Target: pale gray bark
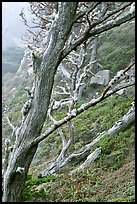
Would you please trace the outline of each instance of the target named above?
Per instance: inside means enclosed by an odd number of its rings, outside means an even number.
[[[49,33],[50,37],[50,43],[47,49],[45,50],[41,60],[41,63],[39,67],[37,67],[38,71],[36,75],[34,98],[33,97],[31,108],[19,130],[18,135],[18,139],[14,150],[11,156],[7,170],[4,175],[3,188],[3,202],[13,202],[20,201],[22,189],[23,189],[29,167],[35,153],[37,149],[37,145],[31,146],[31,147],[27,144],[37,138],[40,133],[44,123],[46,116],[50,99],[52,89],[55,75],[58,65],[59,65],[63,47],[71,29],[77,6],[77,2],[62,2],[59,11],[58,16],[55,21],[54,21]],[[18,166],[25,170],[21,173],[17,172]]]
[[[135,9],[131,14],[130,12],[123,16],[118,18],[118,19],[111,20],[107,22],[104,23],[105,20],[106,20],[115,13],[117,13],[117,10],[119,11],[120,8],[114,11],[111,12],[102,19],[100,19],[96,22],[92,24],[89,27],[79,38],[74,41],[72,45],[67,47],[63,50],[62,57],[63,58],[64,58],[73,50],[78,46],[84,42],[85,40],[86,39],[90,37],[94,37],[94,36],[104,32],[115,27],[119,26],[124,23],[125,23],[130,20],[134,18],[135,16]],[[128,3],[127,6],[124,6],[124,8],[127,7],[132,3]],[[102,25],[101,23],[103,22],[104,24]],[[97,27],[95,26],[100,25]]]
[[[27,70],[29,63],[31,63],[31,53],[29,49],[26,49],[24,53],[23,59],[21,61],[20,66],[17,72],[16,73],[17,75],[21,75],[23,72]]]
[[[58,86],[64,93],[65,95],[67,88],[68,97],[68,101],[66,97],[64,100],[62,98],[60,101],[56,101],[54,98],[51,107],[48,111],[48,115],[50,119],[53,123],[56,126],[57,122],[53,117],[51,114],[51,109],[60,108],[65,105],[68,109],[68,115],[71,114],[76,102],[80,100],[84,88],[84,84],[86,87],[85,79],[86,77],[89,73],[95,60],[96,60],[97,50],[98,41],[96,36],[93,42],[93,46],[91,56],[86,64],[85,63],[86,50],[86,46],[81,46],[79,53],[79,54],[72,53],[71,57],[70,54],[68,60],[70,62],[70,66],[76,66],[73,73],[73,69],[68,70],[64,68],[65,64],[61,63],[59,71],[62,77],[62,78],[66,83],[66,88],[64,87]],[[50,174],[50,172],[54,173],[54,170],[58,168],[64,161],[66,157],[67,152],[70,146],[72,146],[74,139],[75,135],[74,130],[74,125],[71,120],[66,124],[68,125],[69,133],[69,140],[67,141],[65,135],[60,127],[57,130],[62,140],[62,149],[59,155],[55,158],[53,163],[52,164],[49,168],[48,170],[46,167],[46,172],[49,172],[46,174]],[[74,55],[76,55],[76,58],[74,58]],[[53,93],[59,93],[54,91]],[[39,178],[41,175],[40,173]]]
[[[96,36],[93,42],[93,46],[91,56],[86,64],[85,63],[86,50],[86,46],[81,46],[79,53],[79,54],[72,53],[68,60],[70,62],[70,66],[72,66],[72,68],[75,64],[76,66],[73,73],[72,71],[74,70],[68,70],[64,68],[65,64],[61,64],[59,67],[60,74],[62,78],[66,83],[66,88],[61,86],[59,87],[64,93],[65,95],[67,88],[68,97],[68,102],[66,97],[63,101],[63,99],[57,102],[55,99],[48,111],[48,114],[50,119],[53,123],[56,126],[57,122],[53,117],[51,114],[51,109],[55,107],[59,109],[63,106],[67,107],[68,109],[68,115],[71,114],[76,102],[80,100],[83,90],[86,85],[85,78],[87,78],[87,75],[91,74],[90,71],[93,67],[94,61],[96,60],[98,40]],[[60,153],[54,160],[54,161],[48,169],[46,168],[45,172],[47,172],[46,174],[54,173],[64,161],[66,157],[68,150],[73,143],[75,135],[74,130],[74,125],[71,120],[69,120],[67,126],[68,124],[69,134],[69,140],[67,141],[65,135],[60,127],[57,130],[62,140],[62,149]],[[39,177],[42,176],[40,172]],[[74,58],[74,55],[76,55],[76,58]],[[54,91],[53,93],[59,93]]]
[[[67,157],[65,157],[65,153],[67,150],[66,146],[64,145],[60,154],[52,163],[52,164],[39,174],[39,177],[45,177],[49,175],[58,173],[59,172],[61,168],[72,165],[79,162],[87,157],[89,154],[91,146],[89,145],[95,145],[102,137],[103,136],[107,134],[113,135],[113,130],[115,135],[116,134],[118,129],[118,131],[122,131],[123,129],[124,128],[131,123],[133,119],[134,117],[134,108],[131,108],[131,109],[123,119],[123,122],[119,121],[110,129],[101,133],[99,137],[95,139],[92,143],[83,147],[77,152],[73,153]],[[86,104],[83,104],[80,108],[79,110],[83,109],[84,110],[90,107],[95,104],[100,102],[101,99],[103,99],[112,93],[113,93],[113,91],[109,93],[107,93],[114,83],[121,79],[126,72],[134,65],[134,62],[127,67],[125,69],[118,72],[117,73],[114,77],[114,78],[110,80],[109,84],[103,92],[102,96],[97,99],[92,100]],[[128,117],[128,113],[130,113],[133,111],[133,117],[132,119],[131,115],[132,117],[132,114],[131,114],[129,119],[127,123],[126,124],[124,120]],[[95,159],[95,155],[97,159],[98,155],[99,152],[97,152],[97,154],[93,154],[94,156],[92,157],[90,157],[90,161],[96,160]],[[63,121],[58,121],[58,122],[54,120],[54,125],[55,123],[56,127],[60,125],[58,124]],[[69,121],[69,117],[64,119],[64,122]],[[75,110],[75,116],[77,115],[79,111],[77,110]],[[73,112],[71,115],[72,109],[70,113],[70,114],[73,118]],[[115,93],[117,89],[114,89],[114,91]],[[120,125],[123,124],[122,126]],[[115,128],[116,125],[116,130]],[[89,163],[89,158],[88,161]],[[86,165],[85,163],[84,166]],[[118,122],[118,126],[117,124]]]
[[[35,69],[34,90],[34,95],[32,100],[27,114],[25,114],[22,123],[17,132],[17,137],[14,150],[11,154],[6,171],[4,174],[3,183],[3,202],[17,202],[21,201],[21,194],[24,187],[25,182],[30,165],[37,148],[38,143],[44,139],[63,124],[67,123],[67,122],[89,108],[108,97],[115,92],[120,89],[117,89],[107,94],[107,92],[96,100],[92,101],[76,110],[72,110],[70,115],[65,118],[54,125],[43,134],[41,132],[44,122],[46,118],[48,109],[55,76],[57,68],[61,62],[70,52],[89,38],[112,28],[128,21],[134,18],[135,13],[133,12],[117,19],[107,23],[103,20],[104,24],[98,27],[95,27],[101,22],[91,25],[88,18],[88,24],[87,28],[82,35],[75,40],[72,45],[67,46],[64,48],[74,22],[80,18],[79,16],[76,16],[77,2],[61,2],[59,4],[58,13],[55,17],[48,32],[48,35],[44,43],[44,48],[42,52],[38,52],[34,51],[33,60],[33,68]],[[97,6],[95,3],[91,10]]]
[[[106,98],[107,98],[118,91],[124,88],[126,88],[135,85],[135,81],[134,83],[126,84],[128,83],[121,85],[123,86],[119,86],[113,87],[113,86],[116,81],[120,80],[119,74],[117,74],[114,78],[110,80],[109,84],[104,90],[102,94],[97,99],[93,99],[90,101],[86,103],[81,105],[80,108],[72,110],[71,114],[70,114],[61,120],[59,121],[54,125],[53,125],[49,128],[42,134],[33,141],[29,143],[31,144],[29,145],[33,145],[32,146],[39,143],[41,141],[47,137],[53,132],[61,126],[74,118],[78,115],[82,113],[84,111],[94,106],[105,99]],[[135,63],[134,61],[133,63],[129,63],[131,64],[123,70],[121,70],[122,75],[128,71]]]
[[[99,156],[101,152],[101,147],[97,148],[96,150],[89,154],[85,161],[77,168],[71,171],[70,174],[72,174],[76,172],[81,171],[91,165],[91,163],[93,163]]]
[[[81,171],[88,166],[98,158],[101,152],[101,147],[97,148],[95,151],[91,152],[93,147],[99,142],[101,138],[105,137],[107,135],[114,136],[118,134],[119,132],[123,131],[132,124],[135,120],[135,103],[133,102],[131,107],[128,112],[124,115],[122,119],[116,122],[110,129],[106,130],[99,134],[99,136],[91,142],[92,143],[87,144],[75,152],[74,152],[67,157],[66,157],[58,162],[57,161],[53,161],[53,163],[47,168],[39,174],[39,177],[46,177],[49,175],[56,174],[60,172],[60,170],[69,166],[71,166],[80,162],[83,160],[85,161],[79,166],[79,167],[74,170],[70,172],[70,174],[74,173],[77,171]]]

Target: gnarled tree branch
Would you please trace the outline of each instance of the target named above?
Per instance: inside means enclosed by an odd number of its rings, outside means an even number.
[[[96,99],[92,99],[90,102],[83,104],[80,108],[76,109],[73,110],[72,113],[67,116],[63,119],[59,121],[58,121],[57,125],[53,125],[45,132],[40,136],[38,137],[34,140],[33,140],[31,144],[27,144],[30,145],[35,145],[46,138],[47,136],[53,132],[62,125],[66,123],[70,120],[71,120],[75,117],[80,114],[84,111],[94,106],[100,102],[107,98],[118,91],[124,88],[125,88],[135,85],[135,83],[130,83],[132,84],[127,84],[119,87],[115,87],[111,90],[109,92],[110,87],[108,85],[106,88],[101,95],[101,96]],[[123,71],[125,74],[135,63],[136,62],[132,62],[129,66],[126,67]]]

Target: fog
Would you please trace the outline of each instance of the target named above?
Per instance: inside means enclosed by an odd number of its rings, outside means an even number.
[[[26,29],[26,28],[19,14],[20,14],[21,10],[23,9],[24,12],[26,17],[29,19],[30,17],[28,10],[29,4],[28,2],[2,2],[2,48],[4,49],[8,47],[15,46],[23,47],[24,46],[22,38],[25,37]]]

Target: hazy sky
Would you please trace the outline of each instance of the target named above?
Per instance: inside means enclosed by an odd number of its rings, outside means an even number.
[[[17,45],[20,39],[21,41],[21,36],[22,38],[25,32],[25,27],[20,16],[19,15],[22,9],[24,8],[24,13],[25,11],[26,16],[30,16],[29,15],[28,11],[29,3],[25,2],[2,2],[2,41],[3,47],[11,46],[17,43]]]

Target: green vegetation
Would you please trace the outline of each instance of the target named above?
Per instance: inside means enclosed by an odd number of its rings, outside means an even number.
[[[99,41],[98,58],[99,58],[102,65],[103,65],[103,69],[108,69],[110,70],[114,73],[119,70],[124,68],[130,61],[135,54],[135,25],[134,27],[132,23],[122,25],[121,26],[114,29],[110,30],[105,33],[102,34]]]
[[[135,128],[133,124],[130,128],[123,132],[121,132],[116,136],[112,137],[108,135],[100,140],[100,141],[97,145],[99,148],[101,145],[102,151],[102,153],[100,159],[99,158],[98,163],[101,167],[103,163],[104,168],[110,168],[116,170],[120,168],[124,163],[124,160],[128,154],[130,150],[130,149],[134,150],[134,134]]]
[[[133,101],[134,97],[132,97],[128,98],[125,94],[125,96],[119,96],[116,94],[98,104],[94,107],[86,111],[85,111],[79,116],[74,119],[73,119],[75,135],[74,141],[74,145],[72,146],[71,147],[69,151],[74,151],[78,149],[84,145],[90,142],[95,138],[102,132],[107,129],[111,128],[114,124],[117,121],[124,116],[131,106],[131,102]],[[53,132],[48,138],[41,142],[40,146],[40,150],[36,152],[35,159],[39,157],[39,161],[44,160],[45,160],[46,157],[50,158],[54,158],[56,155],[60,153],[62,146],[61,142],[60,137],[57,131]],[[63,125],[62,129],[68,138],[69,136],[69,131],[68,133],[67,125]],[[62,111],[56,113],[56,118],[61,119],[61,115],[64,116],[64,112],[60,112]],[[44,169],[46,167],[41,167],[41,169],[43,168]],[[108,149],[109,147],[110,143],[109,145],[108,143]]]
[[[100,156],[93,164],[83,171],[70,176],[68,171],[75,169],[77,165],[64,169],[61,175],[48,177],[43,179],[37,178],[38,172],[46,168],[45,161],[52,159],[60,153],[62,146],[60,137],[57,131],[53,133],[43,141],[41,142],[33,160],[25,186],[22,200],[25,202],[92,202],[135,202],[135,180],[134,176],[135,172],[134,162],[135,144],[134,138],[135,130],[135,124],[133,123],[125,130],[113,137],[106,135],[92,150],[101,147],[102,151]],[[84,112],[73,120],[74,124],[75,137],[74,142],[68,153],[76,150],[95,139],[100,133],[112,127],[114,123],[124,116],[131,106],[131,103],[134,99],[133,94],[125,94],[121,96],[115,94],[93,107]],[[129,23],[107,32],[101,35],[99,41],[99,47],[98,54],[99,62],[103,65],[103,69],[109,69],[114,73],[119,70],[124,68],[129,62],[134,55],[134,42],[135,34],[133,25]],[[8,115],[14,125],[20,125],[22,117],[20,110],[27,99],[24,89],[24,85],[20,84],[18,90],[14,96],[5,102],[11,107]],[[19,66],[25,50],[18,48],[8,48],[8,50],[3,51],[2,61],[4,70],[3,73],[10,71],[11,73],[15,73]],[[52,112],[56,120],[62,119],[66,115],[65,108],[64,110]],[[11,128],[3,123],[3,132],[6,136],[11,134]],[[68,139],[69,137],[69,132],[66,124],[61,127]],[[52,124],[47,120],[46,124],[43,128],[43,132]],[[83,97],[80,102],[76,107],[77,108],[87,100]]]
[[[23,106],[26,101],[26,94],[24,90],[25,86],[21,85],[18,87],[18,91],[14,94],[12,98],[9,98],[6,102],[7,106],[11,108],[10,109],[8,112],[8,115],[11,120],[14,124],[15,125],[20,125],[22,118],[21,110]]]
[[[30,173],[35,177],[26,182],[26,186],[24,190],[25,194],[23,198],[25,201],[48,202],[118,202],[134,202],[135,200],[134,162],[134,139],[135,125],[134,123],[124,131],[113,137],[107,135],[103,138],[100,141],[94,148],[101,146],[102,150],[100,157],[89,167],[82,172],[75,173],[74,175],[68,175],[69,171],[76,168],[78,166],[74,166],[70,168],[66,168],[62,173],[65,173],[55,177],[51,180],[47,177],[50,181],[45,184],[45,180],[41,180],[38,182],[36,175],[40,170],[45,168],[42,163],[37,165],[31,166]],[[84,144],[88,143],[107,127],[109,128],[120,118],[128,111],[131,106],[133,99],[126,96],[117,97],[117,95],[114,95],[96,106],[84,112],[78,118],[74,120],[76,135],[75,143],[73,150],[78,148]],[[47,149],[46,145],[56,140],[54,132],[51,137],[46,139],[46,142],[43,141],[43,148]],[[52,149],[52,147],[47,156],[50,158],[54,156],[57,152],[56,148]],[[94,135],[91,134],[91,129],[97,126],[97,129],[94,133]],[[101,123],[103,118],[104,123]],[[89,139],[84,139],[87,137]],[[40,183],[43,182],[43,185]],[[111,116],[111,123],[110,121]]]
[[[48,197],[44,194],[44,196],[41,192],[40,190],[40,192],[36,192],[32,190],[31,191],[31,187],[35,185],[39,185],[43,183],[46,183],[50,181],[54,181],[54,176],[50,176],[46,178],[38,178],[32,179],[32,175],[28,175],[28,178],[26,182],[24,191],[23,192],[23,199],[24,201],[28,199],[28,196],[31,200],[32,198],[35,199],[41,198],[42,199],[46,198],[45,199]]]

